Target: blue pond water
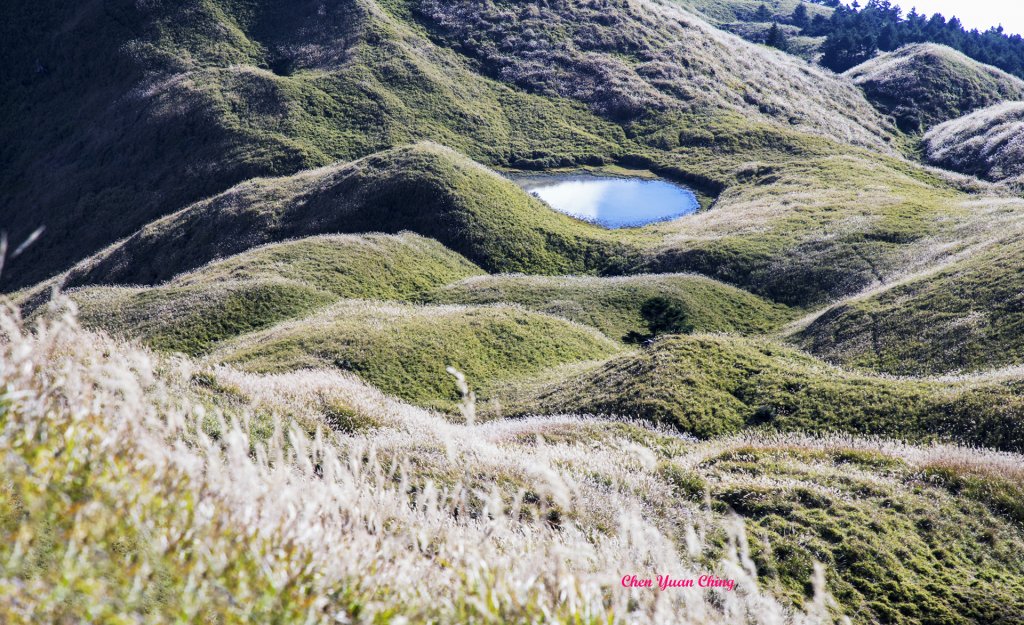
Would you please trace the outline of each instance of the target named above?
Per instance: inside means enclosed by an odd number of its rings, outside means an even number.
[[[700,206],[694,193],[688,189],[665,181],[633,178],[605,177],[581,174],[567,174],[526,177],[515,180],[521,187],[543,200],[554,209],[580,219],[609,228],[634,227],[675,218],[696,212]]]

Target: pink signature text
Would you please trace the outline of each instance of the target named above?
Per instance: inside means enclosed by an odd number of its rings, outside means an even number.
[[[649,577],[639,577],[633,574],[621,577],[621,586],[628,588],[657,588],[664,591],[670,588],[715,588],[732,591],[736,584],[735,580],[720,578],[713,575],[704,575],[694,578],[678,578],[667,575],[657,575],[653,578]]]

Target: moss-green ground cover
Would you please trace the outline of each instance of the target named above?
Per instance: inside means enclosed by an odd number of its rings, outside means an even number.
[[[157,288],[119,287],[91,287],[73,291],[71,297],[78,304],[83,324],[139,338],[157,349],[179,351],[194,355],[207,352],[220,341],[298,317],[343,298],[406,300],[461,278],[482,273],[479,268],[432,240],[407,233],[397,235],[321,236],[258,247],[179,276]]]
[[[469,304],[513,303],[535,310],[563,317],[597,328],[611,338],[620,339],[633,334],[643,334],[649,331],[649,324],[642,314],[643,304],[654,298],[666,298],[682,307],[687,321],[696,331],[744,334],[760,334],[772,331],[794,315],[785,307],[772,304],[737,288],[725,285],[701,276],[685,274],[666,274],[607,278],[507,275],[472,277],[433,291],[426,296],[429,301],[438,303]]]
[[[578,413],[623,415],[663,423],[701,437],[730,434],[753,426],[787,431],[832,432],[897,437],[920,441],[940,439],[1010,450],[1024,450],[1024,408],[1016,380],[968,380],[957,383],[923,379],[898,379],[847,372],[772,341],[709,335],[664,337],[641,351],[624,354],[555,380],[521,386],[506,393],[505,411],[524,414]]]
[[[555,317],[504,306],[465,307],[457,306],[417,306],[346,301],[306,318],[256,333],[225,345],[213,354],[217,360],[254,372],[276,372],[315,367],[334,367],[354,373],[386,392],[419,404],[451,409],[459,396],[454,380],[445,371],[450,366],[464,373],[474,387],[489,395],[498,386],[562,364],[601,358],[622,350],[621,346],[594,330]]]

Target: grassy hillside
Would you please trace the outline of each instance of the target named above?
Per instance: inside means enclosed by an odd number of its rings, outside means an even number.
[[[153,223],[72,270],[63,282],[69,286],[88,284],[155,284],[212,260],[272,241],[335,232],[396,232],[407,230],[432,238],[490,271],[585,272],[619,262],[629,247],[613,241],[607,231],[555,212],[508,180],[446,148],[431,144],[419,144],[382,152],[352,163],[335,165],[286,178],[253,180]]]
[[[734,174],[736,182],[716,198],[713,207],[690,217],[640,228],[609,231],[557,213],[510,182],[453,151],[431,144],[417,144],[378,153],[360,160],[284,178],[253,180],[153,223],[75,267],[60,281],[68,287],[92,284],[155,284],[214,259],[269,242],[324,233],[409,230],[435,239],[489,271],[544,274],[591,273],[617,274],[699,272],[788,305],[811,306],[876,285],[965,243],[964,226],[979,232],[990,225],[962,207],[968,196],[947,181],[912,164],[872,155],[797,157],[774,163],[749,164]],[[763,143],[775,143],[776,135],[754,135],[736,141],[729,149],[735,157],[757,153]],[[639,162],[672,178],[680,172],[651,161]],[[719,147],[700,147],[691,153],[718,153]]]
[[[83,325],[138,338],[154,348],[196,355],[210,350],[217,342],[297,317],[342,298],[385,299],[409,299],[428,290],[481,272],[477,267],[434,241],[404,232],[399,235],[323,236],[267,245],[210,264],[154,288],[128,287],[91,287],[72,291],[69,296],[78,304]]]
[[[594,623],[627,620],[659,624],[688,619],[727,624],[738,611],[753,625],[785,623],[795,607],[804,625],[826,625],[836,613],[849,615],[853,623],[1011,623],[1021,620],[1024,577],[1020,456],[949,447],[917,447],[874,440],[753,437],[698,443],[630,424],[573,418],[536,418],[465,426],[396,402],[337,372],[315,371],[263,376],[181,363],[165,367],[159,357],[75,328],[70,317],[57,315],[43,332],[30,332],[3,316],[1,389],[0,447],[6,486],[0,493],[0,557],[5,565],[0,615],[5,622],[111,620],[128,616],[160,623],[182,620],[303,622],[316,610],[362,622],[405,616],[411,620]],[[709,573],[737,580],[736,592],[626,589],[607,570],[668,571],[680,578]],[[371,434],[331,432],[339,402],[376,420]],[[826,563],[822,579],[813,571],[816,560]],[[218,417],[260,416],[226,423]],[[831,613],[826,592],[838,602]]]
[[[138,4],[127,0],[106,3],[14,2],[3,6],[1,62],[13,70],[0,77],[5,119],[0,185],[9,190],[1,205],[16,241],[44,223],[48,233],[3,280],[26,285],[64,268],[163,215],[255,176],[278,176],[357,157],[396,145],[428,138],[455,146],[485,161],[508,165],[542,155],[580,162],[628,148],[622,130],[568,101],[528,95],[477,75],[455,54],[433,46],[371,2],[345,1],[326,6],[310,1],[285,5],[274,0],[225,0]]]
[[[869,100],[882,111],[894,118],[900,128],[906,132],[923,132],[938,124],[1000,102],[1024,99],[1024,81],[993,67],[982,64],[949,47],[926,43],[909,45],[894,51],[881,54],[849,70],[845,74],[863,88]]]
[[[769,303],[746,292],[700,276],[667,274],[609,278],[569,277],[547,277],[514,275],[473,277],[433,291],[426,297],[430,302],[453,304],[482,304],[511,303],[595,327],[609,337],[621,339],[632,333],[643,335],[649,331],[649,324],[642,314],[643,305],[653,298],[665,298],[678,304],[685,313],[685,319],[696,331],[747,334],[765,333],[776,328],[793,315],[784,307]]]
[[[418,404],[450,409],[459,396],[454,380],[445,371],[451,365],[465,374],[473,387],[488,390],[500,384],[558,365],[601,358],[622,351],[621,347],[594,330],[564,320],[511,307],[414,306],[365,302],[342,302],[314,315],[229,342],[213,354],[215,359],[249,371],[275,372],[331,366],[355,373],[383,391]]]
[[[748,524],[755,562],[763,584],[799,601],[806,592],[806,585],[795,582],[810,571],[815,560],[826,564],[830,590],[854,623],[1011,623],[1024,617],[1024,565],[1018,542],[1021,507],[1013,500],[1021,494],[1018,477],[1007,479],[1002,471],[978,470],[947,449],[927,459],[908,459],[867,448],[808,448],[771,442],[717,447],[679,474],[681,485],[706,484],[713,508],[737,512]]]
[[[544,15],[518,15],[507,7],[489,9],[475,3],[441,8],[430,3],[353,0],[326,5],[309,0],[285,5],[275,0],[190,0],[176,3],[94,2],[74,4],[19,0],[3,6],[1,63],[12,70],[0,77],[0,104],[10,113],[0,124],[7,140],[0,150],[0,185],[9,191],[1,201],[13,240],[21,240],[42,223],[48,234],[3,275],[5,289],[35,283],[164,215],[255,176],[281,176],[425,139],[451,146],[486,164],[532,168],[620,160],[638,156],[663,162],[698,178],[720,169],[717,155],[701,163],[671,152],[691,129],[726,122],[734,135],[757,132],[799,136],[811,143],[824,136],[839,151],[848,141],[883,149],[892,132],[853,86],[818,69],[715,30],[675,6],[644,3],[639,11],[618,4],[597,10],[578,2],[545,10]],[[501,29],[482,28],[477,38],[465,38],[456,29],[480,22],[532,32],[562,32],[559,27],[536,29],[552,19],[572,30],[550,42],[551,50],[566,50],[563,61],[527,60],[532,43],[481,63]],[[466,17],[452,22],[443,15],[448,9]],[[552,69],[532,72],[529,64]]]
[[[331,294],[299,282],[274,279],[257,279],[244,281],[229,281],[200,288],[174,285],[153,288],[111,287],[92,287],[68,293],[80,308],[82,321],[87,327],[106,330],[115,334],[139,338],[156,349],[199,355],[208,351],[220,341],[269,326],[280,321],[301,316],[337,300]]]
[[[829,360],[897,374],[922,374],[981,370],[1018,364],[1024,356],[1024,300],[1024,278],[1020,269],[1024,256],[1024,239],[1018,234],[1013,234],[966,258],[937,271],[896,285],[867,297],[843,303],[827,311],[793,337],[799,345]]]
[[[1024,102],[1009,102],[992,106],[935,127],[924,138],[925,158],[932,164],[993,181],[1006,181],[1019,185],[1024,181]]]
[[[0,6],[0,230],[0,288],[22,307],[0,306],[0,623],[483,623],[773,625],[1015,625],[1024,621],[1024,280],[1023,161],[1024,83],[939,46],[915,44],[838,75],[710,25],[758,38],[760,0],[180,0],[12,0]],[[664,177],[698,192],[702,208],[691,216],[638,228],[606,229],[560,214],[504,176],[584,169]],[[621,575],[691,577],[714,573],[736,588],[625,589]],[[789,16],[799,0],[765,0],[772,15]],[[23,251],[17,245],[40,224],[44,236]],[[977,375],[907,377],[957,370]]]
[[[9,264],[1,279],[24,285],[49,275],[119,237],[128,237],[89,272],[75,271],[70,286],[99,282],[153,283],[212,259],[280,238],[320,233],[411,229],[437,239],[491,271],[628,273],[698,271],[788,304],[806,305],[854,292],[921,255],[915,241],[938,230],[930,215],[948,216],[948,189],[910,166],[863,150],[893,154],[893,131],[849,82],[776,51],[724,34],[676,7],[648,4],[594,8],[578,3],[519,13],[506,6],[352,2],[316,17],[312,3],[282,14],[273,2],[253,0],[125,7],[120,17],[138,40],[125,58],[117,31],[103,35],[104,49],[80,51],[104,17],[92,4],[72,18],[65,7],[49,7],[44,20],[33,7],[11,6],[13,29],[31,31],[36,21],[61,31],[60,49],[97,59],[113,53],[128,67],[119,105],[151,110],[169,130],[152,130],[166,142],[185,133],[181,126],[204,120],[224,132],[195,127],[212,156],[206,162],[193,141],[186,157],[167,144],[151,150],[148,116],[121,133],[103,133],[80,140],[75,162],[103,164],[103,176],[84,168],[61,176],[60,197],[41,197],[52,186],[20,172],[49,172],[49,124],[61,116],[56,109],[40,120],[29,103],[46,98],[57,76],[42,73],[6,92],[18,103],[17,127],[40,130],[30,139],[18,134],[7,153],[18,158],[0,172],[17,177],[7,198],[15,242],[43,219],[49,228],[43,239]],[[459,182],[414,158],[389,165],[390,151],[372,162],[401,171],[394,188],[365,201],[388,208],[395,222],[367,217],[364,222],[299,224],[303,216],[285,209],[271,226],[238,206],[277,204],[301,186],[318,175],[243,184],[226,194],[213,195],[250,176],[289,173],[425,138],[440,141],[485,164],[530,168],[609,162],[647,168],[713,195],[731,189],[706,216],[646,238],[648,260],[631,261],[631,237],[619,232],[618,245],[555,220],[503,223],[522,214],[519,200],[471,177]],[[501,207],[500,216],[451,224],[473,241],[456,240],[443,219],[415,226],[417,215],[399,212],[392,201],[406,202],[409,186],[431,198],[481,189],[480,202]],[[93,106],[80,114],[94,128],[112,127],[106,92],[94,94],[85,69],[69,78]],[[511,29],[547,33],[533,45],[521,41],[492,56],[492,41]],[[228,239],[263,233],[227,248],[183,234],[185,228],[207,233],[216,225]],[[135,233],[153,218],[212,195],[175,218]],[[31,58],[42,43],[15,36],[19,59]],[[867,204],[849,189],[868,186],[874,197]],[[131,265],[142,253],[156,260],[149,269]],[[481,31],[474,40],[460,36],[469,23]],[[175,181],[168,192],[145,176]],[[169,175],[171,161],[193,164]],[[73,89],[63,100],[78,103]],[[64,63],[50,72],[71,72]],[[793,184],[773,185],[776,176]]]
[[[409,299],[435,288],[483,272],[475,265],[435,241],[406,231],[396,235],[331,235],[317,236],[253,248],[235,256],[213,262],[189,273],[177,276],[172,283],[188,286],[211,285],[230,280],[251,280],[265,278],[279,278],[302,282],[342,298],[379,299]]]
[[[757,12],[762,3],[774,17],[789,18],[798,4],[803,4],[811,17],[819,14],[827,17],[831,15],[832,9],[823,5],[801,0],[766,0],[762,2],[758,0],[680,0],[680,4],[692,11],[702,16],[711,23],[721,26],[731,22],[741,22],[756,23]]]
[[[758,122],[779,123],[838,141],[885,149],[884,139],[891,131],[851,85],[820,69],[769,48],[748,43],[713,28],[673,3],[612,1],[599,5],[583,2],[523,7],[507,1],[483,5],[466,1],[440,3],[435,0],[413,0],[413,12],[446,45],[477,59],[487,74],[534,92],[558,95],[584,101],[603,116],[625,122],[672,110],[739,113]]]
[[[683,219],[649,227],[652,233],[661,237],[646,250],[643,268],[651,272],[691,271],[701,273],[788,305],[818,305],[889,280],[911,266],[926,263],[966,242],[961,226],[970,223],[975,232],[990,227],[962,207],[967,197],[948,182],[908,164],[864,155],[793,160],[776,164],[751,164],[739,174],[742,181],[722,194],[711,210]]]
[[[577,413],[635,417],[673,426],[700,438],[733,433],[749,427],[762,426],[783,431],[834,432],[890,436],[920,441],[939,439],[1012,450],[1024,450],[1024,405],[1013,381],[951,382],[887,378],[847,372],[773,342],[710,335],[668,337],[637,353],[628,353],[562,379],[523,386],[511,392],[504,404],[507,411],[526,414]]]

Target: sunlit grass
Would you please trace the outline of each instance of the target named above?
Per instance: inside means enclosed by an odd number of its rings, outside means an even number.
[[[668,571],[684,577],[703,566],[639,513],[640,499],[608,491],[603,505],[613,524],[595,533],[594,518],[574,510],[597,492],[585,487],[546,450],[511,456],[494,442],[500,432],[450,424],[437,417],[360,390],[351,395],[388,425],[378,435],[350,437],[326,434],[322,423],[308,434],[295,419],[272,409],[290,396],[300,401],[307,416],[316,412],[318,394],[360,385],[344,377],[292,380],[278,392],[252,377],[220,371],[237,401],[256,389],[267,397],[230,412],[207,407],[194,384],[194,368],[186,361],[163,360],[113,340],[79,331],[68,313],[49,314],[31,333],[4,312],[0,360],[4,486],[0,493],[0,614],[5,622],[376,622],[389,620],[483,622],[676,622],[684,614],[689,622],[816,623],[829,621],[823,599],[808,605],[811,617],[796,616],[758,589],[741,534],[735,530],[724,560],[715,570],[740,584],[735,591],[659,593],[621,588],[619,571]],[[274,415],[269,436],[254,435],[254,412],[271,409]],[[605,459],[624,470],[636,462],[628,450]],[[689,549],[700,551],[695,534]]]

